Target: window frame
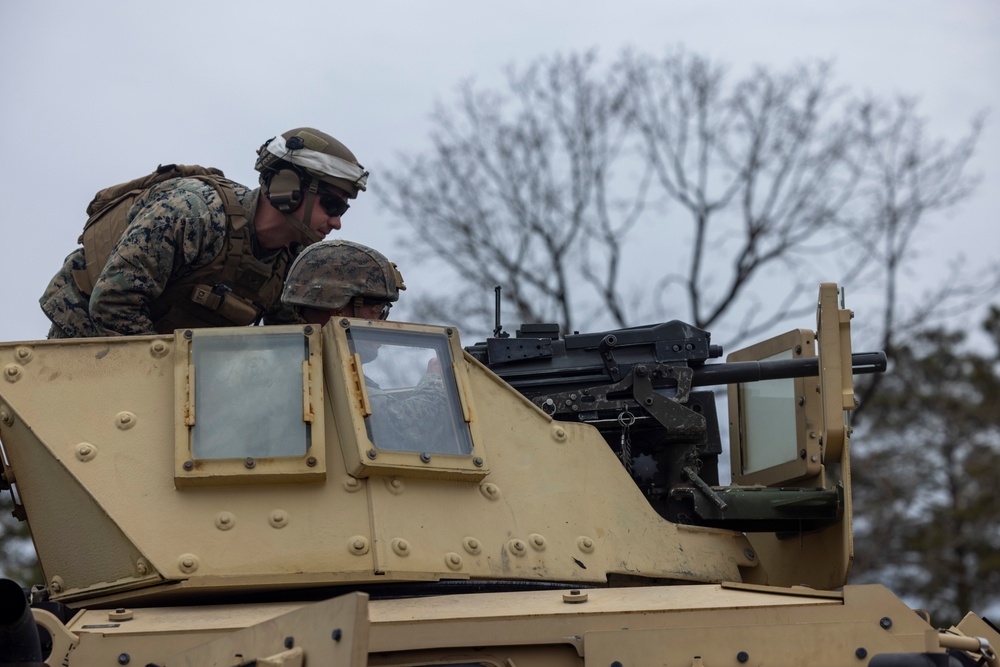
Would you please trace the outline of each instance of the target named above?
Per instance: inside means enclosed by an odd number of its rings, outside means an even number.
[[[330,322],[324,329],[324,342],[328,349],[326,375],[337,427],[348,474],[361,478],[373,476],[399,476],[478,481],[489,475],[488,459],[478,426],[468,371],[469,358],[461,347],[457,330],[449,327],[347,318],[340,318]],[[359,355],[351,352],[347,333],[353,328],[372,328],[391,335],[394,330],[401,335],[413,333],[441,336],[451,357],[450,364],[442,364],[443,378],[453,378],[459,402],[458,411],[468,428],[472,446],[469,454],[428,453],[377,448],[369,438],[365,417],[371,410],[364,379],[363,364]]]
[[[249,484],[295,482],[323,482],[326,478],[326,450],[324,416],[324,390],[321,331],[315,325],[278,325],[255,327],[232,327],[212,329],[186,329],[175,332],[176,359],[175,364],[175,432],[174,481],[176,487],[230,484]],[[273,336],[295,334],[304,336],[307,351],[302,362],[302,416],[307,425],[308,438],[306,451],[300,455],[267,457],[197,458],[193,455],[193,427],[199,418],[195,379],[198,371],[193,361],[193,348],[197,341],[223,337]],[[266,412],[260,412],[261,418],[266,419]]]

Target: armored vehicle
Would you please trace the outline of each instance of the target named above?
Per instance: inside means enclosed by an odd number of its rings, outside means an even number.
[[[820,286],[816,328],[795,330],[732,354],[723,362],[708,333],[679,321],[597,334],[562,334],[552,326],[530,326],[463,349],[456,328],[338,318],[325,325],[179,330],[171,335],[0,344],[0,420],[4,484],[28,524],[46,580],[27,594],[17,582],[0,581],[0,664],[63,666],[420,665],[534,666],[733,665],[997,665],[998,628],[971,612],[953,628],[937,629],[883,586],[847,584],[852,555],[849,412],[854,408],[853,374],[885,369],[884,354],[852,355],[848,312],[834,284]],[[720,428],[712,386],[728,385],[728,428]],[[728,431],[728,472],[721,434]]]

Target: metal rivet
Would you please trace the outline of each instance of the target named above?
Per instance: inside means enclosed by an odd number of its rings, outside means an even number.
[[[373,460],[377,458],[377,451],[374,449],[368,449],[367,454],[368,458]]]
[[[453,329],[450,328],[446,328],[445,331],[446,335],[450,337],[454,334]]]
[[[410,552],[410,548],[408,543],[405,539],[399,538],[394,538],[391,543],[393,551],[400,556],[408,556]]]
[[[342,630],[339,628],[335,628],[337,629],[334,629],[331,636],[334,641],[340,641],[342,637]]]
[[[482,467],[483,465],[483,459],[480,457],[473,457],[473,462],[476,467]]]
[[[0,409],[0,420],[4,424],[8,426],[13,425],[14,421],[13,415],[6,409]]]
[[[351,537],[348,543],[349,550],[355,555],[364,555],[368,553],[369,549],[369,544],[368,539],[363,536],[358,535]]]
[[[304,333],[307,335],[311,335],[312,334],[314,330],[312,326],[311,325],[307,325],[304,329]]]
[[[57,576],[53,576],[50,582],[49,587],[52,592],[57,594],[62,592],[64,583],[60,576],[56,575]]]
[[[860,647],[856,649],[855,654],[858,659],[862,659],[866,658],[868,654],[866,649],[864,647]]]
[[[130,660],[130,655],[126,653],[122,653],[118,656],[117,660],[120,665],[125,665],[129,664]]]
[[[199,559],[193,554],[182,554],[178,559],[178,566],[181,571],[189,574],[195,572],[199,566]]]
[[[23,363],[30,361],[33,355],[31,349],[26,347],[18,347],[15,352],[16,357]]]
[[[463,541],[463,547],[469,554],[474,555],[478,555],[481,551],[481,547],[480,543],[476,538],[470,537],[466,537]]]
[[[224,531],[230,530],[235,526],[236,520],[235,515],[229,512],[220,512],[216,515],[215,524],[218,529]]]
[[[247,469],[251,469],[255,468],[256,463],[254,459],[251,457],[247,457],[244,463],[244,464]]]
[[[185,330],[183,334],[183,337],[188,340],[191,340],[193,336],[193,332],[190,330]]]
[[[484,483],[480,485],[481,493],[487,498],[491,500],[498,500],[500,496],[500,490],[498,486],[492,483]]]
[[[594,543],[592,538],[586,536],[582,536],[577,539],[577,545],[580,550],[586,553],[591,553],[594,549]]]
[[[462,558],[458,553],[450,552],[445,555],[445,562],[448,567],[453,570],[458,570],[462,568],[463,562]]]
[[[288,524],[289,516],[285,511],[279,509],[271,512],[269,516],[269,524],[273,527],[279,529],[284,527]]]
[[[13,383],[20,379],[22,372],[21,367],[15,364],[9,364],[4,369],[4,378],[8,381]]]
[[[151,343],[150,348],[150,354],[155,358],[160,358],[166,355],[169,351],[169,346],[163,340],[156,340]]]
[[[350,323],[348,319],[346,318],[341,318],[338,323],[342,328],[347,329],[350,327]]]
[[[739,663],[744,663],[748,662],[749,658],[749,654],[745,651],[739,651],[736,658]]]
[[[890,617],[885,617],[881,618],[879,623],[881,628],[888,630],[894,625]]]
[[[286,649],[290,649],[294,647],[294,638],[292,637],[286,637],[284,640],[284,645]]]
[[[752,549],[748,548],[744,550],[744,556],[749,560],[755,560],[756,556],[754,551]]]
[[[182,466],[185,471],[189,471],[193,470],[194,466],[194,465],[193,461],[189,460],[187,460],[183,462]]]
[[[420,454],[420,460],[424,463],[429,463],[431,460],[431,456],[428,452],[424,452]]]
[[[78,460],[85,462],[92,460],[97,456],[97,447],[87,442],[82,442],[77,445],[75,449],[75,455]]]
[[[316,457],[311,456],[307,458],[306,463],[308,467],[314,467],[317,465],[317,461]]]
[[[537,534],[530,534],[529,537],[529,541],[532,547],[538,551],[543,551],[546,547],[546,540],[543,535]]]
[[[527,552],[527,548],[525,544],[522,540],[518,539],[513,539],[508,542],[508,548],[510,552],[517,556],[524,556]]]
[[[116,426],[121,430],[127,430],[135,426],[137,419],[134,413],[127,411],[122,411],[117,414],[115,418]]]

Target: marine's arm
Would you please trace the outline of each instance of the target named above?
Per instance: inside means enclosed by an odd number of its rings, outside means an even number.
[[[90,301],[90,316],[102,335],[138,335],[155,333],[149,306],[164,290],[170,280],[188,269],[192,270],[208,263],[222,251],[225,241],[225,216],[219,207],[209,204],[204,185],[197,181],[185,181],[180,185],[169,181],[153,189],[137,201],[130,212],[130,223],[96,282]]]

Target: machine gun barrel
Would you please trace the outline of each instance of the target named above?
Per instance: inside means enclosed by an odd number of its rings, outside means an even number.
[[[819,375],[818,358],[783,360],[733,362],[714,364],[708,364],[694,368],[692,386],[706,386],[814,376]],[[884,372],[888,366],[885,352],[852,353],[852,370],[854,375]]]

